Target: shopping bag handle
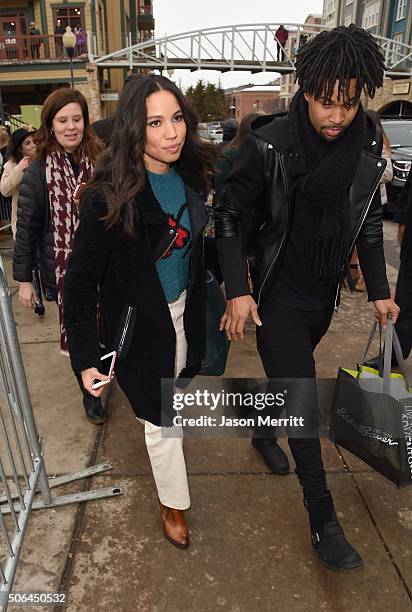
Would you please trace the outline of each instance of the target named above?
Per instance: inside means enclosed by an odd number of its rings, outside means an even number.
[[[392,348],[393,348],[398,362],[399,369],[400,369],[406,384],[407,389],[409,390],[410,386],[408,381],[405,362],[398,337],[395,329],[395,325],[390,317],[388,317],[387,324],[387,329],[385,339],[384,356],[383,379],[383,393],[390,393]]]
[[[376,333],[377,326],[378,324],[376,320],[375,321],[370,332],[367,343],[364,353],[363,358],[361,363],[364,364],[365,361],[371,345]],[[378,354],[379,361],[382,356],[382,327],[379,323],[379,356]]]
[[[392,348],[394,350],[398,363],[400,369],[408,389],[410,387],[407,376],[405,362],[398,337],[392,320],[388,315],[383,358],[383,370],[381,374],[383,379],[383,393],[390,393]],[[362,363],[364,363],[378,326],[378,322],[375,321],[370,332],[363,358]],[[379,361],[382,356],[382,326],[379,322],[379,334],[380,338],[379,347]]]

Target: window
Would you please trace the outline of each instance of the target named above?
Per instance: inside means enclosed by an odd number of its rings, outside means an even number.
[[[325,7],[323,15],[325,19],[333,19],[335,15],[336,4],[336,0],[326,0],[325,5]]]
[[[374,27],[378,25],[379,9],[379,0],[376,1],[369,4],[365,7],[362,22],[362,27],[367,30]]]
[[[352,18],[352,14],[350,14],[345,17],[344,22],[345,27],[347,27],[353,22]]]
[[[346,0],[346,6],[348,6],[352,4],[353,2],[353,0]]]
[[[393,35],[392,54],[390,59],[392,62],[396,62],[401,61],[402,57],[402,52],[403,34],[404,33],[400,32]]]
[[[407,0],[398,0],[396,18],[397,21],[405,18],[406,16],[406,10]]]
[[[72,32],[76,28],[81,28],[85,31],[83,8],[74,6],[62,8],[57,8],[53,9],[53,13],[54,21],[55,32],[64,33],[67,26],[71,26]]]

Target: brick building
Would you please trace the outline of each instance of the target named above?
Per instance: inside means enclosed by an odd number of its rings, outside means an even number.
[[[235,88],[225,90],[225,95],[227,96],[232,116],[239,121],[247,114],[251,112],[260,111],[270,114],[279,111],[279,94],[280,88],[278,84],[270,84],[266,85],[251,85]]]

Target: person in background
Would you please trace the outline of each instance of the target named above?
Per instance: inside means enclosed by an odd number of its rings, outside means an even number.
[[[308,39],[308,34],[302,33],[300,37],[299,43],[299,47],[298,50],[299,50],[307,43]]]
[[[412,167],[409,172],[407,180],[401,192],[397,209],[394,216],[394,220],[398,224],[398,239],[401,247],[400,256],[400,264],[395,294],[395,300],[401,309],[395,325],[395,329],[399,339],[404,359],[409,357],[412,347]],[[377,356],[365,361],[365,365],[378,370],[383,368],[383,363],[379,363],[379,357]],[[392,358],[392,366],[397,367],[398,363],[395,355],[393,351]]]
[[[40,128],[35,135],[38,156],[25,170],[21,184],[17,208],[16,240],[13,256],[13,276],[19,283],[19,302],[30,309],[38,302],[32,281],[32,270],[36,268],[38,250],[43,286],[55,293],[59,311],[61,352],[67,355],[67,340],[63,314],[63,285],[75,231],[78,224],[78,204],[74,199],[74,192],[91,178],[94,164],[103,147],[90,126],[88,109],[86,100],[80,92],[67,88],[61,88],[50,94],[43,105]],[[81,377],[77,378],[83,394],[83,403],[88,420],[98,425],[105,420],[105,413],[100,399],[89,394],[83,387]]]
[[[252,122],[259,116],[266,114],[262,112],[251,112],[243,117],[235,135],[224,147],[221,151],[216,164],[216,173],[214,177],[214,185],[215,189],[214,206],[219,202],[221,193],[225,184],[227,178],[239,153],[239,149],[246,137],[250,132]]]
[[[7,150],[9,139],[9,134],[6,127],[1,125],[0,128],[0,174],[7,160]]]
[[[55,37],[54,35],[56,54],[57,58],[61,58],[63,55],[63,34],[65,33],[65,29],[64,29],[60,19],[57,19],[56,23],[55,32],[54,30]]]
[[[96,121],[92,125],[93,129],[99,138],[105,145],[107,148],[111,142],[113,123],[113,117],[107,117]]]
[[[33,20],[30,24],[29,30],[30,40],[29,38],[31,58],[34,59],[40,59],[41,33]]]
[[[0,191],[0,240],[7,239],[6,231],[1,229],[9,226],[9,224],[11,213],[11,198],[4,198]],[[6,127],[0,124],[0,180],[5,165],[7,161],[7,151],[9,139],[9,133]]]
[[[208,173],[212,171],[216,150],[213,144],[201,140],[197,132],[197,119],[187,100],[173,82],[162,76],[132,74],[126,81],[114,119],[111,144],[102,155],[91,183],[81,200],[81,217],[66,278],[64,306],[72,366],[82,376],[84,387],[97,397],[101,391],[92,391],[93,380],[108,380],[99,370],[98,332],[95,324],[97,287],[101,287],[99,306],[103,323],[103,340],[108,350],[118,350],[119,337],[125,338],[121,355],[116,364],[116,377],[138,419],[144,422],[145,440],[157,489],[164,535],[176,547],[183,549],[189,547],[190,535],[184,512],[191,504],[183,449],[182,429],[171,426],[172,400],[162,404],[161,381],[193,377],[200,370],[205,348],[206,279],[203,250],[203,231],[207,221],[207,214],[202,194],[208,193]],[[124,322],[130,307],[136,315],[126,329]]]
[[[222,129],[223,135],[222,142],[217,144],[216,147],[218,154],[222,151],[235,136],[239,127],[239,122],[233,118],[229,118],[222,123]]]
[[[288,30],[283,26],[285,25],[280,25],[275,34],[275,39],[277,47],[277,61],[284,61],[285,53],[284,49],[287,42],[289,34]]]
[[[405,359],[409,357],[412,346],[412,167],[409,172],[407,181],[401,193],[398,205],[398,209],[394,217],[394,221],[398,223],[398,237],[401,248],[400,257],[400,265],[395,294],[395,300],[400,307],[400,314],[396,322],[395,327],[400,343],[403,355]]]
[[[25,171],[36,157],[37,151],[33,136],[35,131],[24,128],[20,128],[11,134],[8,155],[8,160],[5,164],[3,170],[0,183],[0,191],[3,196],[12,198],[11,221],[11,227],[14,240],[16,236],[17,206],[20,186]]]
[[[79,57],[86,53],[86,34],[82,27],[78,26],[75,30],[76,39],[77,55]]]
[[[386,162],[386,166],[380,182],[380,194],[382,206],[387,204],[387,195],[386,184],[392,180],[393,176],[393,168],[391,156],[391,149],[389,140],[384,130],[378,113],[372,110],[367,110],[366,113],[372,120],[382,131],[383,141],[382,156]],[[363,275],[359,263],[358,253],[355,246],[350,263],[350,288],[355,291],[366,292],[366,287]]]
[[[12,198],[11,217],[11,226],[13,238],[15,241],[16,233],[17,208],[20,186],[25,171],[37,155],[37,150],[33,136],[36,130],[31,130],[30,126],[18,128],[11,136],[9,146],[8,157],[0,183],[0,191],[3,196]],[[40,276],[37,266],[33,271],[33,284],[35,288],[37,300],[35,307],[35,314],[41,317],[45,315],[45,309],[43,303]],[[46,299],[53,299],[53,295],[46,289]]]

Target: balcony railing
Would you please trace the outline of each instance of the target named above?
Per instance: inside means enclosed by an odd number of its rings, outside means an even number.
[[[18,36],[12,35],[0,36],[0,63],[10,63],[54,61],[64,61],[68,60],[67,54],[64,48],[61,33],[54,35],[32,35]],[[88,59],[87,40],[85,31],[82,35],[77,37],[77,42],[74,51],[73,59],[86,61]]]

